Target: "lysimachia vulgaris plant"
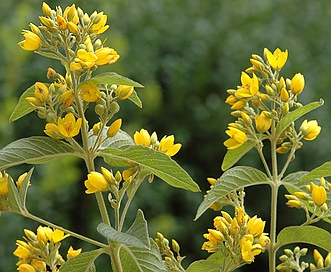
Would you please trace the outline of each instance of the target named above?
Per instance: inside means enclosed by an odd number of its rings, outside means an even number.
[[[197,211],[196,220],[209,208],[217,212],[213,222],[207,222],[202,249],[211,254],[207,259],[195,261],[185,269],[182,264],[184,257],[180,253],[180,245],[175,239],[169,240],[158,232],[155,239],[150,238],[143,211],[138,210],[132,224],[128,228],[127,215],[134,197],[143,181],[153,182],[155,176],[172,186],[199,193],[199,187],[186,172],[171,158],[182,148],[172,135],[159,138],[156,132],[151,133],[144,129],[139,129],[131,136],[121,129],[123,120],[116,117],[122,104],[129,100],[141,108],[142,104],[135,89],[144,87],[137,82],[113,72],[98,73],[98,67],[110,65],[118,61],[120,57],[116,50],[106,45],[106,40],[102,40],[102,35],[109,27],[106,14],[99,12],[88,14],[74,4],[63,9],[59,6],[54,9],[43,2],[39,25],[30,23],[30,30],[23,30],[24,41],[18,42],[21,48],[60,62],[63,67],[61,71],[50,67],[43,72],[47,79],[36,82],[22,94],[9,120],[17,120],[34,111],[44,124],[44,136],[34,136],[17,140],[0,149],[0,213],[10,212],[19,214],[41,224],[36,230],[25,229],[23,238],[16,241],[17,249],[12,253],[18,258],[17,270],[28,272],[58,271],[62,272],[101,271],[94,263],[101,254],[108,255],[112,271],[186,271],[190,272],[213,271],[233,271],[256,260],[262,254],[268,254],[270,271],[303,271],[307,269],[319,271],[331,271],[331,233],[313,224],[322,220],[331,224],[330,196],[331,184],[326,180],[331,174],[331,161],[309,172],[303,171],[288,173],[288,167],[302,147],[305,141],[312,141],[320,134],[321,128],[316,120],[299,119],[323,104],[323,100],[304,105],[299,102],[299,98],[304,89],[305,79],[300,72],[287,79],[281,72],[288,59],[288,51],[265,49],[263,56],[254,54],[250,60],[252,66],[241,73],[241,83],[234,89],[228,89],[228,97],[225,102],[231,106],[231,114],[236,120],[228,125],[226,133],[229,137],[224,143],[227,151],[222,164],[223,174],[218,178],[207,178],[210,187]],[[15,179],[10,174],[10,168],[24,164],[43,164],[65,156],[76,156],[85,162],[87,173],[84,183],[86,196],[95,195],[100,214],[100,223],[95,230],[101,235],[97,241],[39,217],[28,210],[26,203],[28,188],[34,186],[32,169]],[[267,185],[271,188],[271,208],[269,218],[261,218],[258,214],[250,215],[245,208],[245,187]],[[277,231],[279,191],[282,186],[288,191],[282,204],[294,209],[302,209],[307,219],[299,226],[289,226]],[[251,149],[256,149],[264,170],[246,166],[233,166]],[[94,246],[94,250],[86,251],[80,248],[61,248],[61,242],[69,236],[79,239]],[[315,247],[310,261],[304,259],[309,249],[298,247],[298,243],[310,244]],[[102,166],[97,163],[97,158],[103,158]],[[227,205],[230,209],[222,210]]]
[[[198,192],[200,188],[191,178],[172,158],[181,148],[181,144],[176,143],[173,135],[159,138],[155,131],[150,135],[146,129],[140,129],[132,137],[121,129],[123,120],[116,117],[123,102],[131,101],[141,109],[142,105],[135,88],[144,87],[135,81],[112,72],[98,74],[98,67],[109,66],[119,60],[120,56],[115,49],[106,46],[106,40],[102,40],[101,36],[109,27],[106,14],[96,11],[89,15],[74,4],[63,9],[59,6],[54,9],[43,2],[39,26],[30,22],[30,30],[23,30],[24,40],[18,43],[21,48],[60,62],[64,69],[60,71],[50,67],[41,74],[41,81],[36,82],[23,93],[10,119],[14,121],[34,111],[44,124],[44,136],[36,136],[17,140],[4,147],[0,152],[0,212],[14,212],[41,223],[36,231],[24,229],[24,238],[17,241],[17,248],[13,254],[18,257],[17,270],[30,272],[51,271],[98,271],[93,262],[102,254],[108,254],[113,271],[167,271],[166,263],[159,248],[164,241],[158,243],[149,236],[147,223],[141,210],[136,211],[136,218],[126,222],[127,214],[137,190],[146,178],[151,182],[155,176],[175,187]],[[99,241],[87,237],[45,220],[31,213],[28,209],[26,203],[28,188],[33,185],[33,169],[21,175],[15,183],[8,168],[22,164],[41,164],[64,156],[75,156],[81,158],[85,163],[88,174],[84,183],[86,196],[95,195],[101,217],[96,230],[100,235]],[[69,236],[80,239],[95,246],[95,250],[85,252],[81,249],[68,248],[64,256],[61,248],[61,241]],[[179,268],[181,259],[177,258],[173,263]],[[101,167],[96,161],[98,157],[104,160]],[[132,226],[126,226],[133,221]],[[179,245],[176,249],[179,255]]]

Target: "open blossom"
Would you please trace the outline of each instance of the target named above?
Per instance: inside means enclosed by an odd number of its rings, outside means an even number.
[[[98,87],[94,82],[90,81],[88,81],[80,86],[81,91],[80,94],[79,94],[82,99],[87,102],[95,102],[100,98],[101,94],[101,93]]]
[[[74,62],[71,62],[70,66],[70,70],[73,71],[79,70],[80,69],[84,67],[90,68],[94,66],[96,61],[98,60],[98,58],[93,52],[89,52],[84,49],[79,49],[77,52],[77,58],[74,59]]]
[[[278,48],[272,53],[266,47],[265,50],[265,54],[268,61],[272,68],[276,70],[280,70],[285,64],[287,60],[288,56],[288,50],[282,51]]]
[[[107,21],[107,15],[103,14],[103,12],[101,12],[97,14],[96,18],[100,19],[99,20],[97,23],[93,24],[90,31],[91,31],[91,33],[101,34],[105,32],[109,27],[109,25],[106,25]]]
[[[86,194],[90,194],[94,193],[108,190],[109,186],[109,184],[105,176],[102,174],[98,172],[93,171],[87,175],[88,178],[84,183],[87,189],[85,192]]]
[[[78,118],[77,121],[72,113],[68,113],[64,118],[59,117],[58,120],[58,130],[60,134],[67,138],[71,138],[79,134],[80,129],[82,124],[82,118]]]
[[[104,47],[99,49],[98,49],[93,53],[97,56],[98,60],[94,63],[99,66],[107,64],[111,64],[116,62],[120,57],[114,49],[108,47]]]
[[[174,156],[180,149],[182,145],[180,143],[174,144],[174,136],[172,135],[170,136],[164,136],[161,140],[158,148],[159,150],[160,151],[165,153],[170,156]]]
[[[244,144],[247,138],[246,134],[237,128],[233,127],[228,127],[228,130],[226,130],[226,134],[231,137],[227,140],[224,142],[224,144],[228,149],[235,149],[239,147]]]
[[[254,96],[258,93],[259,88],[259,84],[257,76],[254,73],[252,78],[247,74],[244,72],[242,72],[241,76],[241,80],[242,86],[238,87],[238,89],[235,94],[236,97],[241,99],[242,98],[250,98]]]
[[[22,33],[25,39],[25,40],[22,41],[18,43],[22,48],[28,51],[34,51],[39,49],[41,45],[41,40],[39,36],[33,32],[31,31],[25,30],[24,29]],[[30,26],[32,29],[31,23]]]
[[[310,121],[304,120],[300,127],[300,130],[302,134],[304,139],[310,141],[314,140],[320,133],[321,129],[321,128],[316,120],[312,120]]]
[[[151,137],[148,131],[144,129],[142,129],[138,132],[137,130],[134,135],[134,140],[137,145],[141,145],[145,146],[150,147],[151,143]]]
[[[256,129],[260,132],[266,132],[270,128],[272,123],[272,119],[271,119],[265,114],[268,112],[262,111],[261,114],[256,116],[255,119]]]
[[[253,235],[249,234],[243,237],[241,241],[241,252],[243,260],[247,263],[250,263],[254,261],[255,256],[260,254],[262,250],[262,248],[261,244],[257,243],[254,244],[254,239]]]

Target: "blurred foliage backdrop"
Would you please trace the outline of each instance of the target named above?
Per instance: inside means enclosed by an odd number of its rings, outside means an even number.
[[[331,48],[330,44],[331,6],[328,0],[312,1],[294,0],[266,1],[214,0],[79,0],[74,3],[87,12],[104,11],[108,16],[111,27],[106,33],[108,37],[107,45],[116,49],[122,57],[115,65],[106,68],[131,78],[146,86],[139,93],[145,106],[140,110],[129,103],[125,104],[120,114],[124,119],[124,129],[132,134],[143,126],[151,132],[156,130],[159,136],[174,134],[177,141],[183,144],[182,150],[175,158],[191,175],[204,192],[198,194],[177,190],[157,180],[151,184],[145,183],[138,193],[135,205],[143,209],[150,226],[150,236],[155,237],[157,231],[161,231],[167,237],[177,239],[181,245],[183,255],[187,255],[186,264],[208,255],[200,250],[203,240],[202,234],[212,226],[212,219],[216,214],[210,210],[197,221],[193,222],[196,210],[203,197],[203,193],[209,188],[206,177],[217,177],[221,175],[220,165],[226,150],[222,143],[227,138],[224,132],[228,122],[232,121],[229,106],[223,103],[227,95],[226,89],[236,87],[240,82],[240,72],[250,66],[249,59],[252,53],[263,54],[263,48],[267,47],[272,51],[278,47],[289,50],[289,59],[283,73],[290,78],[298,71],[305,75],[306,87],[300,99],[305,103],[323,98],[325,102],[323,108],[311,113],[309,118],[318,119],[323,131],[316,141],[307,143],[298,153],[291,170],[309,170],[330,159],[330,130],[331,79],[330,72]],[[0,2],[0,109],[0,148],[18,138],[42,134],[44,124],[33,114],[10,124],[8,119],[21,93],[37,81],[46,81],[46,69],[50,66],[56,69],[59,65],[37,55],[21,50],[17,44],[22,38],[21,29],[27,29],[30,21],[37,24],[41,9],[42,0],[9,0]],[[94,228],[100,221],[93,196],[85,196],[83,181],[86,175],[82,162],[70,158],[47,165],[35,167],[28,203],[31,212],[84,234],[99,238]],[[7,272],[15,270],[16,260],[12,254],[15,248],[15,240],[23,237],[23,227],[35,230],[37,224],[13,214],[4,214],[0,219],[0,271]],[[247,190],[247,211],[252,215],[256,214],[268,221],[268,190]],[[300,221],[300,214],[285,207],[286,198],[280,198],[281,227]],[[248,266],[240,271],[267,271],[264,256],[258,256],[255,266]],[[252,152],[238,163],[259,166],[256,154]],[[15,177],[31,166],[24,166],[7,171]],[[72,1],[47,1],[53,9],[56,5],[68,6]],[[88,251],[89,246],[72,240],[68,241]],[[103,266],[100,271],[110,271],[109,266]]]

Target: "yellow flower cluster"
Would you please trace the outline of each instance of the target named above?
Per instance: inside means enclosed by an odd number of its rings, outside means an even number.
[[[250,61],[252,65],[241,74],[241,84],[235,89],[231,89],[227,90],[229,95],[225,102],[231,106],[233,116],[238,118],[235,122],[229,124],[226,133],[230,138],[223,143],[229,149],[235,149],[241,146],[247,141],[255,143],[268,138],[272,130],[274,131],[278,123],[292,110],[303,106],[297,101],[304,88],[305,84],[304,76],[300,73],[295,74],[292,78],[285,78],[280,76],[280,71],[286,63],[288,56],[288,50],[282,51],[278,48],[273,52],[264,49],[264,58],[254,53]],[[313,140],[317,137],[321,130],[316,120],[310,121],[305,120],[302,124],[299,133],[296,132],[294,127],[290,126],[279,138],[277,142],[280,145],[276,152],[284,154],[293,148],[298,149],[302,146],[301,139],[309,140]]]
[[[313,207],[314,211],[307,220],[311,223],[319,220],[323,218],[323,217],[327,217],[331,215],[331,211],[329,209],[329,205],[327,204],[328,196],[327,189],[330,193],[331,189],[331,183],[326,182],[324,178],[321,178],[318,186],[313,182],[306,186],[306,192],[300,191],[295,192],[292,194],[286,194],[285,196],[288,200],[286,203],[288,207],[293,208],[302,209],[306,210],[306,215],[309,216],[308,207]]]
[[[27,229],[24,230],[25,235],[24,240],[17,240],[16,243],[17,247],[13,254],[19,258],[17,265],[19,271],[36,272],[43,272],[50,271],[54,272],[58,270],[61,265],[65,263],[63,258],[59,252],[60,242],[69,236],[64,234],[64,232],[58,229],[52,229],[48,227],[39,226],[36,234],[33,232]],[[81,249],[74,250],[72,247],[70,247],[67,255],[67,259],[77,256],[81,251]]]
[[[256,255],[258,255],[265,250],[270,241],[267,233],[264,233],[265,222],[256,216],[251,218],[244,212],[243,208],[235,207],[235,216],[233,219],[226,211],[221,211],[222,216],[218,216],[214,218],[214,225],[215,229],[208,229],[208,233],[204,234],[204,236],[208,241],[204,242],[202,249],[206,250],[211,253],[214,252],[221,251],[224,256],[230,256],[234,267],[239,267],[241,264],[253,262]]]

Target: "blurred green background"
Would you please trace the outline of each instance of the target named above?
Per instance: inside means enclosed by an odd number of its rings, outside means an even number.
[[[222,143],[227,138],[224,132],[228,122],[235,120],[230,114],[230,107],[224,103],[227,89],[236,87],[240,82],[240,72],[250,66],[249,59],[252,53],[262,54],[265,46],[272,51],[278,47],[289,50],[289,60],[283,71],[284,75],[291,78],[297,71],[305,75],[306,87],[300,98],[303,104],[323,98],[325,102],[323,108],[311,113],[308,118],[317,119],[322,128],[322,133],[313,143],[306,142],[303,149],[297,153],[297,157],[290,170],[310,170],[330,159],[330,95],[331,78],[330,74],[331,46],[331,5],[328,0],[312,1],[294,0],[290,1],[256,0],[249,1],[195,0],[82,0],[73,2],[89,14],[95,10],[106,12],[111,27],[103,37],[108,37],[106,45],[116,49],[121,56],[119,62],[106,68],[144,84],[145,88],[138,91],[143,103],[143,109],[138,109],[131,103],[124,103],[119,115],[124,118],[124,129],[131,134],[143,127],[151,132],[155,130],[159,136],[174,134],[176,141],[183,144],[182,150],[175,158],[190,174],[203,190],[201,194],[177,190],[158,180],[150,184],[144,183],[132,208],[132,221],[137,207],[142,208],[149,223],[150,234],[153,238],[159,230],[169,239],[174,238],[180,243],[182,255],[187,255],[184,267],[194,260],[207,257],[207,253],[200,250],[203,240],[202,234],[212,227],[212,219],[218,214],[210,210],[197,221],[193,222],[196,210],[203,198],[203,194],[209,187],[206,178],[221,176],[220,165],[226,150]],[[0,148],[16,139],[34,135],[43,135],[44,123],[32,114],[11,124],[7,121],[21,93],[37,81],[46,81],[46,71],[49,66],[61,71],[59,64],[21,49],[16,44],[22,40],[21,29],[27,29],[30,22],[38,24],[38,17],[41,13],[41,0],[9,0],[0,2],[0,110]],[[32,213],[86,235],[100,239],[94,228],[100,221],[94,197],[85,195],[83,182],[86,176],[82,162],[69,158],[44,166],[36,166],[28,199],[28,206]],[[3,214],[0,219],[0,272],[14,271],[17,259],[11,254],[15,249],[15,241],[23,236],[23,227],[35,230],[38,224],[14,214]],[[247,192],[247,212],[252,215],[257,214],[268,222],[269,199],[268,188],[250,188]],[[285,207],[286,199],[281,196],[279,201],[280,215],[279,228],[299,222],[303,215]],[[253,264],[240,271],[267,271],[266,254],[262,254]],[[260,167],[255,151],[250,153],[239,164]],[[64,248],[70,244],[88,251],[91,247],[69,237],[64,243]],[[15,177],[32,167],[24,165],[7,171]],[[72,5],[72,1],[47,1],[51,7]],[[101,259],[99,271],[111,271]]]

